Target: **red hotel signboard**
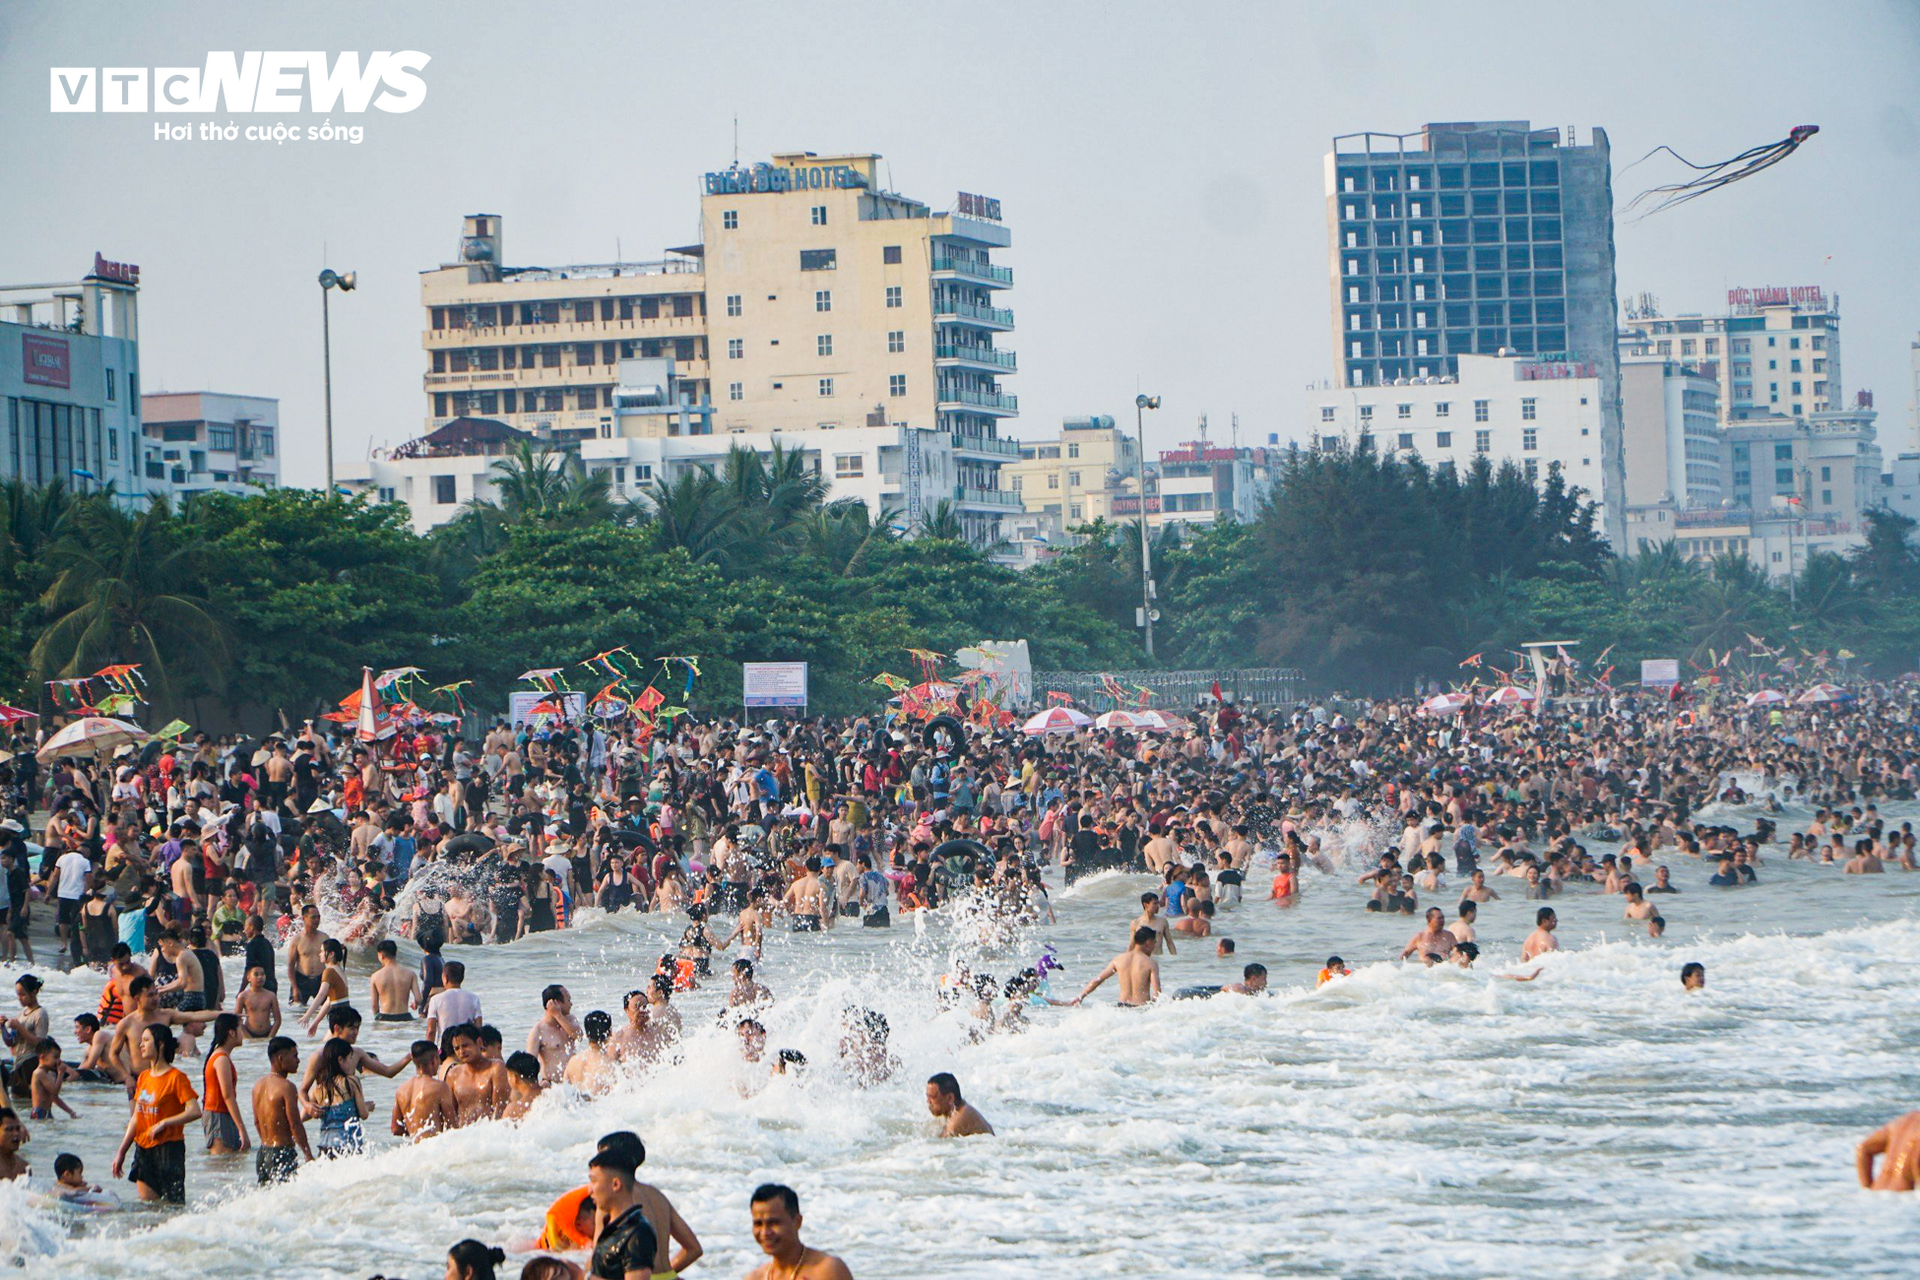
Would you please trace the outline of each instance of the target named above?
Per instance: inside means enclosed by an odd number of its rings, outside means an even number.
[[[70,388],[71,382],[68,344],[64,338],[34,333],[24,333],[22,337],[22,378],[25,383],[56,388]]]

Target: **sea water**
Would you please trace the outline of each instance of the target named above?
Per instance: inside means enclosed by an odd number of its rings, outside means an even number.
[[[1621,918],[1623,899],[1579,887],[1554,900],[1563,950],[1536,966],[1517,963],[1535,908],[1518,879],[1491,878],[1502,898],[1479,909],[1481,958],[1473,970],[1394,963],[1419,919],[1366,913],[1354,877],[1369,851],[1328,840],[1348,853],[1337,874],[1308,871],[1296,906],[1265,902],[1265,856],[1251,870],[1246,902],[1215,920],[1239,953],[1216,959],[1212,940],[1184,940],[1161,964],[1165,987],[1233,981],[1248,960],[1269,967],[1272,993],[1117,1009],[1111,982],[1082,1009],[1032,1009],[1026,1033],[975,1038],[966,1012],[940,1008],[939,979],[963,963],[1003,981],[1051,943],[1064,965],[1052,994],[1068,999],[1122,948],[1147,877],[1107,872],[1053,893],[1058,920],[1001,940],[965,911],[812,935],[770,934],[760,976],[774,990],[767,1049],[799,1048],[810,1064],[797,1079],[748,1068],[719,1020],[727,952],[703,990],[675,997],[686,1024],[679,1058],[590,1101],[550,1093],[522,1124],[487,1123],[415,1145],[386,1135],[394,1083],[370,1078],[369,1154],[306,1166],[287,1186],[255,1187],[252,1156],[209,1158],[190,1134],[189,1208],[63,1217],[16,1187],[0,1187],[0,1259],[19,1258],[36,1274],[113,1277],[439,1276],[449,1244],[469,1235],[510,1249],[515,1274],[554,1196],[580,1183],[596,1137],[617,1128],[638,1130],[650,1151],[642,1173],[670,1195],[708,1250],[693,1276],[735,1277],[757,1262],[746,1202],[758,1182],[785,1181],[802,1195],[808,1243],[843,1255],[861,1280],[928,1277],[1613,1276],[1913,1274],[1920,1198],[1864,1194],[1854,1179],[1853,1146],[1867,1131],[1920,1103],[1920,874],[1850,877],[1769,851],[1757,887],[1713,890],[1704,864],[1667,855],[1680,895],[1652,899],[1669,923],[1664,940]],[[575,929],[457,952],[490,1020],[519,1048],[547,982],[568,984],[576,1013],[618,1009],[680,932],[650,916],[583,911]],[[60,1151],[76,1151],[103,1184],[126,1116],[117,1090],[69,1086],[80,1120],[34,1121],[26,1153],[43,1179]],[[886,1013],[900,1069],[885,1085],[855,1089],[836,1064],[844,1011],[857,1005]],[[923,1103],[926,1076],[952,1070],[999,1136],[943,1142]],[[94,1007],[101,978],[41,970],[56,1037],[71,1044],[71,1014]],[[367,1022],[360,1043],[392,1062],[419,1030]],[[257,1042],[235,1054],[243,1097],[264,1067]],[[1357,972],[1316,991],[1313,974],[1335,952]],[[1690,960],[1706,964],[1707,990],[1683,993],[1677,973]],[[1459,881],[1421,902],[1454,910]],[[353,995],[364,1002],[366,957],[355,956]],[[1729,810],[1721,820],[1748,830],[1758,810]],[[199,1086],[201,1060],[181,1060]]]

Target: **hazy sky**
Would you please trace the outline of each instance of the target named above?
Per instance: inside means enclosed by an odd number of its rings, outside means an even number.
[[[1202,412],[1220,438],[1237,411],[1244,441],[1301,430],[1301,388],[1332,373],[1321,156],[1336,132],[1413,130],[1428,120],[1510,119],[1608,129],[1619,169],[1661,142],[1694,159],[1724,157],[1812,122],[1821,135],[1768,175],[1617,232],[1620,293],[1655,292],[1666,311],[1714,309],[1730,285],[1819,284],[1842,295],[1846,389],[1874,388],[1889,454],[1908,440],[1909,347],[1920,321],[1920,13],[1913,3],[1392,3],[1340,4],[996,3],[572,4],[83,4],[15,1],[0,8],[0,281],[74,279],[98,251],[140,265],[145,389],[214,389],[280,398],[287,481],[318,484],[322,459],[318,267],[359,270],[363,287],[334,306],[335,421],[340,456],[418,435],[425,412],[417,273],[452,257],[462,213],[504,214],[509,264],[637,259],[696,237],[699,174],[729,162],[736,113],[743,159],[789,150],[882,152],[896,189],[944,209],[958,188],[1000,197],[1013,233],[1014,307],[1022,416],[1003,429],[1020,437],[1054,434],[1063,415],[1123,411],[1138,385],[1165,398],[1149,447],[1185,440]],[[49,66],[200,66],[207,50],[408,50],[431,54],[424,105],[408,115],[367,112],[362,145],[155,142],[153,115],[49,113]],[[1615,181],[1619,201],[1678,172],[1649,163]]]

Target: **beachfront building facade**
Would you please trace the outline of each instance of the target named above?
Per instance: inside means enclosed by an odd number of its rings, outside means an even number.
[[[1629,506],[1666,502],[1681,507],[1718,506],[1724,497],[1722,443],[1718,417],[1718,384],[1697,366],[1658,356],[1626,356],[1621,361],[1625,486],[1625,500]]]
[[[214,491],[244,494],[257,487],[276,487],[279,483],[280,436],[277,399],[206,391],[148,393],[141,398],[141,415],[146,442],[145,480],[149,492],[163,492],[173,499]]]
[[[861,432],[819,452],[835,495],[897,503],[909,527],[946,502],[973,540],[989,544],[1020,498],[1002,485],[1000,469],[1020,455],[999,429],[1018,407],[1002,381],[1016,370],[1016,356],[1002,345],[1014,315],[998,303],[1013,274],[991,255],[1011,242],[996,199],[961,192],[947,211],[884,189],[877,154],[781,153],[765,163],[708,173],[701,179],[701,242],[667,250],[658,261],[535,267],[506,266],[502,217],[472,214],[464,222],[456,261],[422,274],[427,437],[461,417],[495,420],[545,447],[564,449],[631,476],[667,451],[611,442],[714,433],[764,452],[774,440]],[[413,464],[435,451],[416,440],[341,466],[351,485],[397,494],[407,487],[388,463]],[[636,392],[633,380],[644,367],[653,390]],[[431,509],[414,517],[430,526],[445,516]]]
[[[32,486],[59,482],[84,493],[109,486],[127,503],[142,502],[147,486],[141,438],[138,293],[139,267],[107,260],[96,253],[92,269],[77,280],[0,287],[0,481],[16,479]]]
[[[1671,316],[1630,312],[1620,327],[1620,345],[1623,356],[1671,359],[1694,367],[1717,383],[1722,426],[1758,418],[1805,417],[1846,408],[1842,380],[1839,299],[1818,286],[1730,288],[1726,310],[1718,315],[1686,314]]]
[[[1115,517],[1114,502],[1137,491],[1140,459],[1138,441],[1132,433],[1117,427],[1112,415],[1096,414],[1064,419],[1057,439],[1024,441],[1019,444],[1019,459],[1005,466],[1005,485],[1019,496],[1024,512],[1052,518],[1047,524],[1054,534],[1064,533],[1079,525]]]
[[[1467,354],[1457,357],[1458,374],[1415,378],[1403,385],[1323,386],[1306,392],[1304,437],[1325,448],[1369,438],[1378,451],[1419,457],[1429,466],[1463,473],[1481,456],[1495,467],[1509,460],[1538,482],[1556,465],[1567,483],[1581,487],[1598,506],[1596,519],[1602,532],[1625,527],[1625,480],[1616,455],[1611,466],[1604,450],[1606,384],[1597,363]]]
[[[1466,356],[1504,357],[1592,366],[1600,388],[1591,405],[1599,414],[1588,453],[1610,492],[1625,488],[1621,432],[1610,150],[1605,130],[1595,128],[1581,144],[1574,130],[1536,129],[1524,120],[1428,124],[1414,134],[1361,133],[1338,136],[1324,161],[1336,382],[1347,389],[1402,388],[1440,377],[1463,377]],[[1618,545],[1625,536],[1621,506],[1608,507],[1604,532]]]

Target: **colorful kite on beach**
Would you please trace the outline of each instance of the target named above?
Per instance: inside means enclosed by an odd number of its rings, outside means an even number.
[[[534,668],[522,673],[517,679],[530,682],[549,693],[553,693],[566,686],[562,674],[563,668],[553,667],[551,668]]]
[[[1655,148],[1628,169],[1663,151],[1697,173],[1698,177],[1680,182],[1652,187],[1636,196],[1625,207],[1629,212],[1651,198],[1660,197],[1654,206],[1641,215],[1643,219],[1756,174],[1783,161],[1820,130],[1817,125],[1800,125],[1793,128],[1786,138],[1758,145],[1720,162],[1696,165],[1665,144]]]
[[[52,680],[46,682],[56,706],[62,709],[80,710],[86,707],[90,700],[89,687],[94,677],[77,677]]]
[[[137,699],[141,694],[145,682],[139,671],[139,664],[117,664],[104,667],[95,673],[93,678],[104,679],[117,691]]]

